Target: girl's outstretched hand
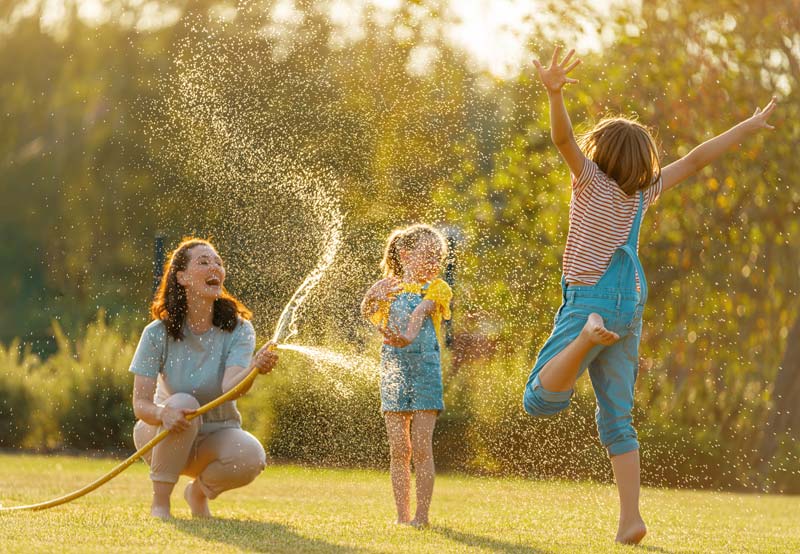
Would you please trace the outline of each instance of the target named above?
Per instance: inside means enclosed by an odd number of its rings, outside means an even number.
[[[563,60],[559,64],[558,57],[561,47],[556,45],[549,68],[544,68],[537,58],[532,61],[537,69],[541,80],[546,89],[550,92],[557,92],[561,90],[565,84],[572,84],[577,83],[580,81],[566,76],[582,62],[578,59],[567,65],[576,51],[571,49]]]
[[[403,348],[409,345],[412,341],[410,340],[395,327],[391,328],[387,327],[380,327],[379,330],[384,336],[384,344],[398,348]]]
[[[757,107],[753,115],[746,120],[750,129],[754,132],[763,129],[774,129],[774,126],[770,125],[767,120],[776,107],[777,103],[777,99],[773,96],[769,103],[768,103],[763,110]]]
[[[402,290],[402,286],[400,284],[400,279],[396,277],[387,277],[374,284],[369,290],[367,294],[370,300],[375,301],[388,301],[392,300],[394,296]]]

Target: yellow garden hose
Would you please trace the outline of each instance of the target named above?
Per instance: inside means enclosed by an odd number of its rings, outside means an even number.
[[[19,510],[30,510],[34,511],[47,509],[64,504],[81,497],[95,490],[122,472],[134,462],[153,448],[171,432],[165,429],[132,455],[114,468],[110,472],[82,488],[66,495],[44,502],[22,506],[6,507],[0,507],[0,512],[5,512]],[[191,420],[203,414],[236,396],[243,390],[249,387],[259,373],[258,367],[254,367],[246,377],[234,387],[214,400],[198,408],[194,413],[186,415],[186,420]]]

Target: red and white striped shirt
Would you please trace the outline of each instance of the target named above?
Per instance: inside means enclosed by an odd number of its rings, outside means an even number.
[[[615,250],[626,243],[638,208],[639,193],[629,196],[591,160],[586,158],[580,176],[572,178],[572,194],[569,213],[569,228],[563,262],[563,273],[567,283],[577,283],[596,284],[608,267]],[[643,191],[643,212],[656,201],[662,190],[663,183],[660,178],[656,183]]]

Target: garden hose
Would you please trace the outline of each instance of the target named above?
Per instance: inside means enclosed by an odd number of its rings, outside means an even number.
[[[121,473],[142,456],[151,450],[171,432],[165,429],[157,435],[136,452],[105,475],[82,488],[66,495],[47,501],[29,505],[9,507],[0,507],[0,512],[27,510],[35,511],[47,509],[64,504],[81,497],[95,490]],[[186,420],[191,420],[203,414],[236,396],[243,390],[249,387],[258,375],[259,369],[255,366],[240,383],[222,395],[197,409],[194,413],[186,415]],[[278,347],[273,346],[269,349],[273,350]]]

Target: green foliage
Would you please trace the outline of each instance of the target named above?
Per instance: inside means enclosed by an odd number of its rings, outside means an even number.
[[[105,323],[105,314],[101,311],[79,339],[73,341],[65,336],[57,322],[52,322],[58,349],[55,354],[43,360],[27,352],[20,352],[18,342],[0,350],[0,395],[3,426],[0,435],[4,446],[43,448],[73,448],[97,450],[112,450],[129,449],[133,446],[131,434],[134,419],[131,401],[133,380],[127,370],[136,344]]]
[[[258,162],[278,159],[271,171],[321,175],[348,217],[337,265],[306,308],[304,334],[320,344],[365,343],[358,322],[358,298],[376,274],[383,241],[393,226],[423,219],[444,223],[459,237],[454,330],[457,338],[471,336],[496,345],[495,352],[474,363],[454,363],[447,377],[448,408],[436,428],[440,465],[474,471],[605,478],[607,467],[593,437],[591,392],[580,389],[570,415],[534,422],[522,413],[518,401],[528,368],[548,333],[559,298],[560,257],[566,233],[569,178],[548,137],[547,101],[528,70],[511,82],[496,81],[475,70],[443,37],[441,1],[404,2],[390,28],[368,18],[362,38],[343,41],[314,1],[297,2],[303,22],[270,36],[264,19],[274,2],[253,0],[227,24],[216,1],[184,2],[177,23],[141,32],[122,19],[91,27],[70,15],[57,33],[41,28],[37,12],[11,25],[3,9],[0,98],[7,116],[1,130],[0,262],[10,276],[1,292],[0,341],[20,340],[48,358],[38,359],[14,341],[0,356],[0,417],[8,424],[0,443],[36,447],[129,448],[130,390],[126,368],[133,344],[100,321],[82,333],[101,305],[116,318],[142,317],[151,288],[151,240],[157,230],[175,239],[187,233],[215,234],[232,268],[234,291],[255,309],[259,331],[269,326],[317,256],[318,245],[306,230],[309,209],[261,193]],[[775,390],[776,377],[791,370],[780,354],[794,337],[800,264],[796,145],[800,139],[798,15],[795,2],[656,0],[639,12],[616,11],[613,20],[593,18],[576,5],[548,6],[555,25],[568,37],[584,23],[603,30],[603,50],[583,56],[579,84],[566,90],[568,108],[578,131],[606,113],[635,113],[660,136],[666,164],[746,116],[777,93],[776,130],[753,139],[658,201],[645,220],[639,249],[652,287],[644,333],[636,418],[644,447],[645,480],[652,483],[798,490],[798,411],[795,389]],[[374,382],[356,379],[348,396],[335,396],[330,379],[300,360],[299,375],[273,377],[274,389],[241,400],[246,415],[277,456],[329,463],[383,464],[385,447]],[[407,62],[418,45],[434,46],[440,53],[427,74],[410,75]],[[794,410],[794,426],[773,427],[775,415]],[[238,126],[243,144],[224,140],[229,126]],[[180,85],[210,94],[180,98]],[[763,446],[776,433],[775,448]]]
[[[95,322],[88,327],[84,336],[73,346],[63,334],[58,326],[54,324],[59,349],[46,363],[51,376],[55,377],[68,393],[58,408],[61,436],[65,446],[83,449],[128,449],[133,446],[131,433],[134,420],[132,405],[132,389],[133,379],[127,368],[133,355],[135,344],[108,326],[105,321],[105,315],[102,311]]]
[[[525,413],[522,406],[522,395],[530,368],[527,356],[516,354],[508,357],[463,368],[454,379],[461,381],[460,386],[468,391],[463,408],[468,409],[469,421],[467,438],[474,454],[467,469],[471,471],[510,475],[534,476],[539,478],[608,479],[610,467],[599,444],[594,427],[594,405],[592,392],[584,387],[577,392],[568,411],[551,418],[534,418]]]
[[[438,469],[479,474],[608,481],[611,476],[606,454],[598,442],[594,420],[595,400],[587,378],[581,381],[569,409],[555,418],[530,418],[522,409],[521,395],[533,359],[525,352],[501,352],[493,358],[455,366],[445,359],[445,412],[439,417],[434,434],[434,453]],[[0,352],[0,398],[8,400],[0,407],[9,427],[2,428],[3,446],[132,451],[131,432],[134,421],[131,405],[132,378],[126,370],[136,342],[105,324],[103,312],[78,341],[69,341],[54,324],[59,351],[44,361],[11,345]],[[259,378],[250,393],[238,401],[245,428],[257,435],[275,459],[313,465],[386,468],[388,461],[388,446],[380,405],[376,367],[367,364],[354,372],[331,366],[285,350],[278,368],[272,375]],[[787,492],[799,492],[797,477],[800,472],[797,444],[787,436],[778,441],[779,450],[767,465],[760,466],[753,460],[761,433],[750,414],[764,410],[762,400],[734,394],[743,408],[711,425],[681,423],[673,414],[683,402],[709,407],[698,418],[721,417],[712,413],[716,406],[709,400],[688,399],[662,376],[660,383],[640,382],[634,419],[642,446],[643,483],[658,486],[750,490],[768,487]]]
[[[28,351],[21,349],[19,341],[15,341],[6,347],[0,344],[0,402],[0,446],[8,448],[20,446],[25,435],[29,429],[33,403],[32,394],[27,381],[29,373],[31,367],[39,363],[39,359]]]

